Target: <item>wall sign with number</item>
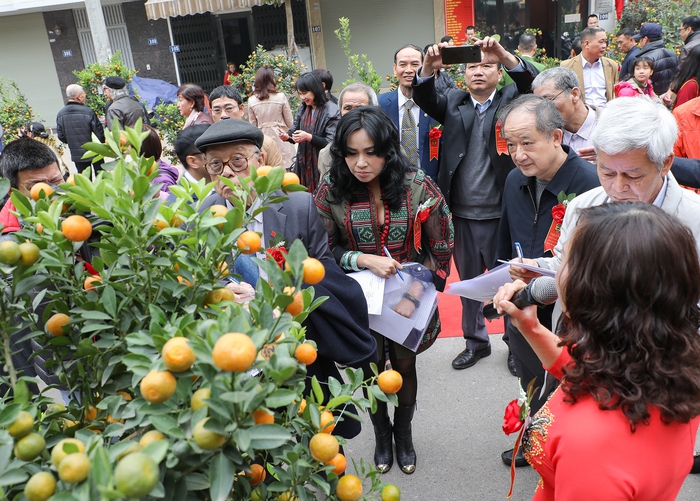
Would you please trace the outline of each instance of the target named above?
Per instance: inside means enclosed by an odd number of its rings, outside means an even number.
[[[173,45],[169,47],[170,52],[173,53],[179,53],[180,51],[180,46],[178,45]]]
[[[148,38],[147,42],[149,46],[159,45],[158,44],[158,39],[156,38]]]

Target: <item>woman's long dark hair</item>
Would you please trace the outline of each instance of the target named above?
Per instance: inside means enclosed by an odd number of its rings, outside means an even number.
[[[573,236],[568,244],[565,265],[558,271],[565,273],[561,293],[565,308],[561,344],[568,348],[574,363],[566,367],[562,386],[566,401],[573,402],[590,394],[603,410],[620,409],[629,420],[633,432],[639,423],[647,423],[650,416],[648,406],[658,407],[664,423],[685,422],[700,414],[700,317],[700,266],[694,236],[677,218],[649,204],[635,203],[610,203],[584,210]]]
[[[401,149],[398,130],[387,114],[380,107],[368,106],[356,108],[347,113],[340,119],[331,148],[332,160],[330,171],[331,186],[329,190],[331,195],[338,201],[346,199],[353,201],[356,192],[364,192],[367,188],[350,171],[345,159],[348,154],[347,147],[348,138],[353,133],[359,130],[364,130],[373,142],[375,155],[385,160],[385,165],[379,176],[380,185],[383,192],[383,201],[392,210],[398,210],[402,201],[406,195],[406,174],[413,170]]]
[[[296,82],[296,90],[303,92],[312,92],[314,96],[314,103],[317,107],[321,107],[328,101],[323,84],[319,76],[312,72],[306,72],[299,76]]]
[[[672,92],[677,93],[685,82],[695,77],[700,86],[700,44],[691,50],[681,66],[678,74],[671,84],[670,89],[671,87]]]
[[[254,95],[262,101],[268,99],[270,93],[277,93],[277,88],[273,70],[268,67],[260,67],[256,73],[254,84]]]

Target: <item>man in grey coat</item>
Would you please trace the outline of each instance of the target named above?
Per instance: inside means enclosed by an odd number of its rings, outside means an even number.
[[[111,100],[106,112],[106,119],[107,127],[110,129],[115,118],[118,120],[120,128],[133,127],[140,117],[144,123],[148,123],[145,108],[139,103],[133,99],[131,99],[124,79],[115,76],[109,77],[104,82],[103,89],[106,97]]]

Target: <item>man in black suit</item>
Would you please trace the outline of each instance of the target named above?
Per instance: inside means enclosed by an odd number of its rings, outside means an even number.
[[[322,223],[311,194],[306,192],[286,193],[287,200],[273,205],[253,218],[247,228],[262,234],[263,248],[270,245],[272,238],[285,241],[287,248],[297,239],[302,240],[310,256],[320,260],[326,269],[325,278],[314,287],[317,297],[325,296],[329,298],[305,320],[306,337],[317,342],[319,359],[307,368],[307,376],[316,375],[320,381],[327,381],[330,376],[342,380],[335,363],[355,367],[363,367],[368,376],[369,362],[377,362],[376,341],[369,331],[367,307],[362,290],[357,282],[345,274],[337,264],[328,246],[328,235]],[[200,213],[216,204],[232,207],[228,199],[236,195],[219,179],[225,177],[237,183],[249,176],[251,167],[265,166],[265,157],[261,151],[264,135],[260,129],[243,120],[222,120],[213,124],[195,142],[195,146],[205,154],[205,167],[213,179],[218,181],[215,187],[216,192],[204,199]],[[352,419],[346,419],[336,425],[336,433],[346,438],[352,438],[360,432],[359,423]],[[255,194],[247,202],[248,206],[256,206]],[[354,409],[348,408],[349,412],[356,413]],[[216,162],[225,164],[217,167]],[[278,196],[286,196],[280,191]],[[246,259],[242,254],[238,259]],[[233,266],[238,274],[238,266]],[[265,258],[264,253],[257,257]]]
[[[424,63],[413,82],[413,96],[417,105],[444,125],[443,138],[443,156],[438,176],[438,184],[452,211],[455,230],[454,260],[461,280],[473,278],[492,266],[496,253],[502,194],[507,175],[514,167],[501,136],[502,126],[495,120],[498,110],[520,94],[529,92],[531,84],[538,71],[533,65],[510,54],[493,38],[487,37],[474,43],[482,49],[482,62],[466,64],[465,80],[471,92],[452,89],[441,95],[435,91],[434,73],[443,65],[439,49],[448,45],[443,43],[431,47],[425,56]],[[478,360],[492,354],[482,310],[483,303],[462,298],[462,326],[467,348],[452,361],[454,369],[463,369],[473,366]],[[502,75],[504,66],[514,83],[497,90],[497,84]],[[515,372],[509,352],[508,364],[511,372]]]

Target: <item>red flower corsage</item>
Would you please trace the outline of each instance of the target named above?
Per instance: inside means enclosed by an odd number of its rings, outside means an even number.
[[[532,379],[528,385],[527,389],[527,393],[523,392],[522,387],[520,387],[520,397],[510,402],[507,406],[505,410],[502,428],[505,434],[508,435],[519,431],[513,450],[513,458],[515,458],[521,445],[523,435],[527,427],[530,408],[530,404],[535,392],[539,389],[534,387],[536,379]],[[515,477],[515,460],[511,462],[510,474],[511,478],[510,488],[507,497],[510,498],[512,494]]]
[[[551,212],[553,221],[544,243],[544,251],[551,251],[554,255],[554,250],[561,234],[561,228],[568,204],[576,197],[575,193],[567,195],[564,191],[560,191],[557,198],[559,203],[553,207]]]
[[[274,259],[281,269],[283,269],[286,261],[287,250],[285,247],[285,241],[280,239],[279,241],[277,238],[277,233],[273,231],[270,234],[270,240],[269,238],[270,247],[266,248],[266,252]]]
[[[414,221],[414,247],[417,253],[421,251],[422,225],[429,218],[431,210],[438,200],[437,198],[430,198],[418,207]]]
[[[442,130],[438,126],[434,126],[429,132],[430,154],[430,160],[438,159],[439,149],[439,141],[442,135]]]

